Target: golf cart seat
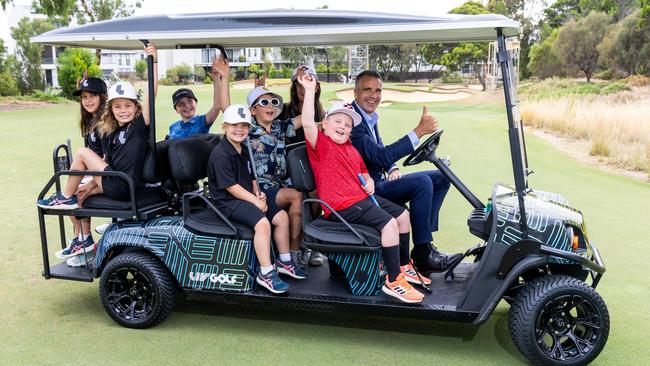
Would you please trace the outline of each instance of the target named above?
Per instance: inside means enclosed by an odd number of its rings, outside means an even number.
[[[132,199],[124,201],[110,198],[102,194],[90,196],[83,203],[83,208],[75,209],[75,216],[80,217],[89,216],[112,217],[147,219],[153,217],[158,213],[167,209],[169,201],[169,194],[163,189],[161,183],[169,176],[164,172],[168,171],[166,160],[166,141],[157,143],[157,152],[155,155],[150,148],[146,154],[142,172],[142,180],[150,186],[134,188]],[[125,174],[118,172],[109,172],[109,174],[121,176],[130,185],[132,184],[130,179]]]
[[[169,149],[169,158],[171,175],[179,187],[195,186],[197,182],[207,177],[207,166],[212,151],[222,139],[222,135],[208,134],[203,134],[184,139],[174,140]],[[252,228],[232,222],[225,217],[212,203],[202,190],[194,190],[183,195],[182,206],[184,225],[187,229],[199,234],[204,234],[248,240],[253,238],[254,233]]]
[[[318,251],[327,256],[330,270],[330,275],[334,277],[344,277],[348,287],[354,295],[365,296],[379,294],[383,281],[383,277],[380,273],[381,252],[380,235],[379,231],[366,226],[348,223],[334,210],[326,203],[318,199],[303,199],[302,216],[302,224],[304,235],[302,243],[308,248]],[[287,165],[294,188],[302,192],[304,196],[316,188],[314,179],[307,154],[306,145],[292,149],[287,155]],[[313,218],[308,206],[313,203],[318,203],[326,206],[332,211],[331,215],[338,217],[338,221],[331,221],[322,217]]]

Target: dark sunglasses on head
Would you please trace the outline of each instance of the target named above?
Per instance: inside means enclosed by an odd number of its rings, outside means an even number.
[[[265,107],[269,105],[269,104],[274,107],[278,107],[280,104],[280,100],[277,98],[273,98],[271,99],[258,99],[254,106],[261,105],[259,106]]]

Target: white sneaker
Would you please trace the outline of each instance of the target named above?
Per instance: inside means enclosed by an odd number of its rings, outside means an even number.
[[[321,253],[316,251],[312,251],[310,256],[309,263],[312,266],[321,266],[323,265],[325,260],[325,256]]]
[[[98,234],[102,235],[108,228],[112,223],[111,221],[110,221],[103,224],[96,227],[95,226],[95,230]]]
[[[92,268],[93,263],[94,259],[94,255],[89,253],[90,254],[83,254],[69,258],[66,262],[67,265],[71,267],[87,267]]]

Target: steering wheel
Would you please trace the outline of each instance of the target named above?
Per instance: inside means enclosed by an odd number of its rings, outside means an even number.
[[[418,164],[425,160],[429,160],[429,156],[434,157],[436,149],[438,148],[441,136],[444,130],[438,129],[423,143],[418,146],[414,152],[410,154],[407,158],[403,163],[403,166],[409,166],[413,165]]]

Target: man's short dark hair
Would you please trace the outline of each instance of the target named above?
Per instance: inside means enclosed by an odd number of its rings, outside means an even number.
[[[366,70],[357,75],[357,76],[355,80],[355,88],[357,88],[359,84],[360,80],[366,77],[370,77],[378,79],[383,82],[383,80],[380,73],[374,70]]]

